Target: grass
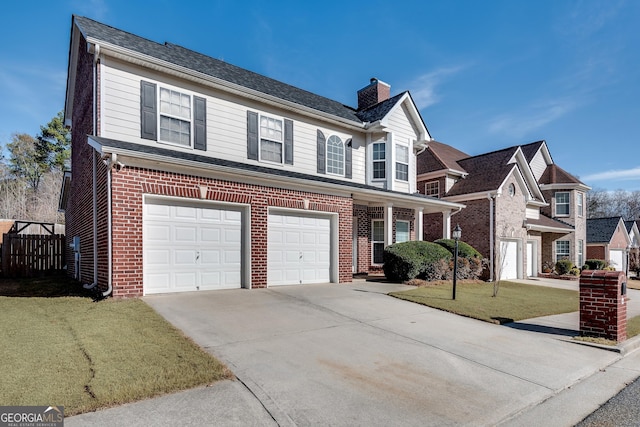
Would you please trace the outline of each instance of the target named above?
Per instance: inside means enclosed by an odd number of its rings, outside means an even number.
[[[640,335],[640,316],[637,316],[627,320],[627,337],[630,338],[635,336]]]
[[[22,298],[0,296],[0,358],[3,367],[0,371],[0,405],[64,405],[66,415],[82,413],[210,383],[233,377],[228,369],[186,337],[139,299],[94,301],[87,297],[69,296],[53,298],[25,297],[26,287],[38,294],[55,294],[55,288],[65,294],[82,294],[81,289],[71,289],[59,283],[45,293],[47,278],[40,281],[26,281],[8,286],[6,281],[0,283],[0,293],[22,295]]]
[[[548,315],[579,311],[579,295],[577,291],[522,284],[505,281],[501,282],[497,298],[492,297],[493,289],[493,283],[463,281],[457,284],[456,300],[452,300],[452,284],[448,282],[439,284],[435,286],[419,287],[411,290],[391,293],[394,297],[411,301],[457,314],[493,323],[504,323]]]

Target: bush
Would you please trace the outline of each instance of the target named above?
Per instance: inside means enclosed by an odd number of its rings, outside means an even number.
[[[384,261],[383,270],[388,280],[402,282],[417,278],[429,280],[435,280],[433,277],[443,276],[442,269],[442,264],[438,261],[445,260],[446,266],[452,255],[441,246],[431,242],[419,241],[410,241],[408,242],[398,243],[388,246],[384,250]]]
[[[484,259],[474,257],[470,258],[465,258],[459,257],[458,260],[457,279],[469,279],[474,280],[478,279],[482,275],[484,266]],[[454,262],[452,258],[449,263],[449,273],[446,278],[451,280],[453,277],[453,272]]]
[[[568,273],[574,276],[579,276],[581,272],[582,271],[578,268],[574,266]]]
[[[458,241],[458,256],[464,258],[477,258],[482,259],[482,254],[470,245],[462,241]],[[438,244],[445,248],[452,254],[454,254],[455,248],[455,239],[440,239],[433,242]]]
[[[556,262],[555,267],[557,274],[562,275],[568,274],[570,271],[574,266],[573,262],[572,261],[567,259],[563,259]]]
[[[589,259],[585,261],[585,265],[586,265],[588,270],[604,270],[607,266],[608,265],[606,261],[605,260],[597,259]]]

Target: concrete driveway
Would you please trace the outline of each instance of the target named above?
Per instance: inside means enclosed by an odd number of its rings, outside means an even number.
[[[600,371],[622,357],[617,353],[567,342],[565,336],[509,328],[465,318],[389,297],[386,293],[405,286],[361,281],[343,285],[303,285],[254,290],[233,290],[151,296],[144,300],[204,348],[227,364],[278,425],[411,425],[422,426],[516,424],[517,416]],[[592,403],[583,398],[571,408],[564,407],[561,419],[572,422],[546,425],[572,425],[618,391],[612,390]],[[640,373],[632,371],[619,376],[631,379]]]

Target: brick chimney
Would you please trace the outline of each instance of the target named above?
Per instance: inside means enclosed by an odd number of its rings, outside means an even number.
[[[358,110],[362,110],[372,106],[378,103],[386,100],[390,98],[390,85],[375,78],[370,78],[370,84],[361,89],[357,92],[358,98]]]

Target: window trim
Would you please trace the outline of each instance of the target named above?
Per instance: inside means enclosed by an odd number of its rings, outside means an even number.
[[[555,212],[555,216],[558,217],[569,217],[571,213],[570,204],[570,192],[563,191],[559,191],[554,194],[555,206],[554,205]],[[567,213],[559,213],[558,210],[559,203],[558,202],[558,195],[560,195],[561,194],[566,195],[567,200],[565,204],[564,202],[560,205],[565,206],[566,204],[567,209]]]
[[[396,147],[395,166],[395,179],[402,182],[409,182],[409,163],[410,159],[409,154],[409,147],[406,145],[396,144],[395,149]],[[406,158],[407,162],[402,162],[398,160],[398,149],[406,149]],[[399,170],[398,167],[400,165],[406,166],[406,179],[399,178],[398,175]]]
[[[177,147],[194,149],[194,112],[195,108],[194,103],[194,93],[186,90],[169,85],[163,84],[157,84],[156,94],[157,112],[157,135],[156,142]],[[163,89],[183,95],[189,96],[190,118],[187,120],[182,117],[168,113],[163,113],[161,107],[162,100],[161,99],[161,93]],[[163,140],[162,138],[161,125],[161,117],[164,116],[171,119],[174,119],[189,123],[189,145],[186,145],[171,141]]]
[[[385,181],[387,178],[386,169],[386,161],[387,163],[386,154],[386,141],[378,141],[372,143],[372,181]],[[383,165],[384,175],[383,177],[375,177],[375,164],[380,163]],[[375,147],[381,145],[385,148],[382,152],[384,154],[384,158],[380,159],[375,159]]]
[[[579,217],[583,217],[584,215],[584,193],[580,192],[578,192],[576,197],[577,197],[576,205],[577,216]]]
[[[562,259],[570,259],[571,254],[570,245],[570,241],[568,240],[556,240],[555,243],[555,258],[556,262],[560,261]],[[564,251],[561,255],[558,249],[559,243],[566,244],[567,253],[565,255]]]
[[[346,145],[344,141],[336,134],[331,134],[326,140],[325,148],[326,152],[325,157],[325,170],[327,174],[332,175],[344,177],[346,168]],[[342,157],[341,162],[341,167],[342,171],[338,173],[329,171],[330,167],[329,168],[330,160],[330,155],[329,148],[331,139],[334,138],[338,140],[340,144]]]
[[[377,219],[373,219],[371,223],[371,265],[382,265],[384,262],[375,262],[375,246],[381,244],[383,249],[384,251],[384,220]],[[375,234],[375,228],[374,224],[381,223],[382,225],[383,240],[374,240]]]
[[[395,243],[407,242],[411,240],[410,231],[411,227],[410,226],[410,221],[404,220],[396,220],[396,222]],[[406,240],[399,241],[398,237],[398,225],[401,224],[406,224]]]
[[[275,116],[258,112],[258,124],[257,128],[258,132],[258,161],[278,165],[285,165],[285,121],[283,117]],[[281,131],[282,137],[280,141],[267,137],[263,137],[262,132],[262,127],[261,122],[263,117],[267,119],[276,120],[280,122],[281,126]],[[262,146],[263,140],[269,142],[281,145],[280,146],[280,162],[268,159],[264,159],[262,153]]]
[[[440,182],[439,180],[431,180],[433,181],[429,181],[425,182],[425,188],[424,186],[425,195],[428,196],[439,198],[440,192],[439,186]],[[429,194],[428,186],[435,183],[436,184],[435,189],[436,187],[436,194]]]
[[[576,266],[581,269],[584,264],[584,240],[580,239],[578,241],[577,253],[578,263],[580,265]]]

